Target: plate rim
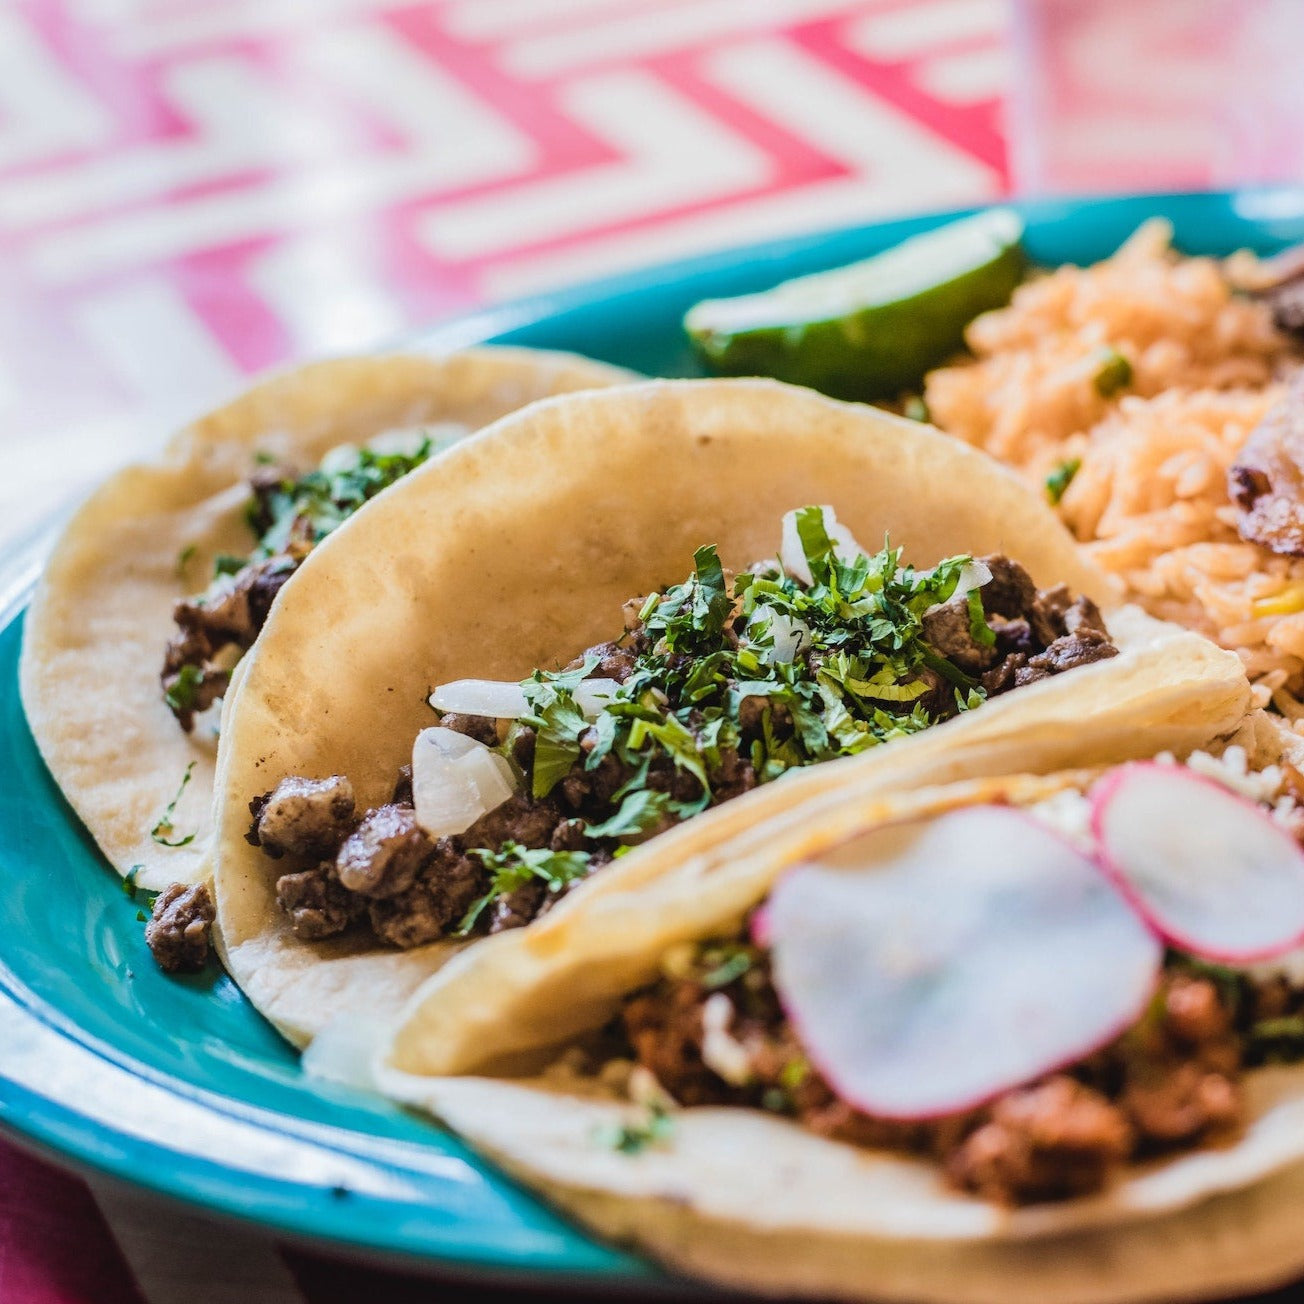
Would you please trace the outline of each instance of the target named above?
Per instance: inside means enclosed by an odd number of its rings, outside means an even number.
[[[404,1272],[489,1284],[612,1290],[642,1294],[718,1294],[621,1255],[581,1228],[581,1234],[614,1261],[577,1267],[542,1263],[534,1256],[473,1249],[450,1250],[369,1234],[366,1224],[353,1225],[345,1212],[355,1207],[301,1181],[277,1182],[264,1174],[242,1174],[209,1158],[163,1149],[155,1142],[112,1127],[59,1099],[57,1092],[39,1092],[6,1075],[0,1062],[0,1133],[24,1150],[78,1175],[103,1177],[298,1246]],[[1179,190],[1019,199],[886,216],[873,221],[837,225],[672,260],[475,309],[400,336],[394,347],[429,351],[508,341],[578,309],[648,293],[669,282],[679,283],[758,261],[779,263],[832,238],[889,233],[889,239],[985,208],[1011,206],[1033,224],[1079,219],[1083,214],[1125,206],[1205,204],[1232,210],[1239,204],[1286,205],[1285,215],[1304,220],[1304,184],[1217,190]],[[0,993],[19,1015],[90,1056],[212,1112],[284,1135],[293,1133],[293,1116],[175,1078],[103,1043],[28,988],[0,955]],[[63,507],[0,550],[0,629],[7,629],[26,610],[40,567],[68,510]],[[301,1193],[297,1206],[249,1198],[266,1184]],[[482,1158],[477,1161],[502,1174],[500,1166]],[[1251,210],[1245,221],[1263,223]]]

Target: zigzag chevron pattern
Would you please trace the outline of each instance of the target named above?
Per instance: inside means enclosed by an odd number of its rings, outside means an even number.
[[[0,427],[26,435],[28,484],[66,482],[70,465],[90,479],[186,414],[232,390],[243,374],[307,353],[357,347],[474,303],[712,247],[909,208],[985,199],[1006,189],[1004,149],[996,115],[1005,73],[1003,0],[510,0],[13,0],[0,7]]]

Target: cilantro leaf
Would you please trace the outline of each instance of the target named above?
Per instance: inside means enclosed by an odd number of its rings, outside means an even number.
[[[499,850],[473,849],[468,853],[478,858],[491,875],[489,889],[469,907],[457,929],[457,936],[466,936],[473,930],[485,909],[497,900],[525,886],[536,879],[545,883],[549,892],[557,893],[590,872],[590,854],[582,851],[555,852],[549,849],[528,849],[514,842],[506,842]]]
[[[204,672],[200,667],[192,663],[185,663],[181,667],[174,681],[167,689],[164,694],[165,701],[175,714],[181,715],[194,709],[197,699],[199,688],[204,684]]]
[[[624,797],[620,806],[612,816],[600,823],[586,825],[585,834],[591,838],[615,838],[639,836],[654,830],[663,822],[671,804],[671,798],[668,793],[648,788],[639,788],[629,791]]]
[[[177,791],[165,809],[164,813],[150,831],[150,835],[153,841],[162,846],[173,848],[183,847],[193,842],[198,833],[193,833],[174,840],[169,837],[175,831],[172,822],[172,817],[179,802],[191,780],[196,763],[192,760],[186,768]]]

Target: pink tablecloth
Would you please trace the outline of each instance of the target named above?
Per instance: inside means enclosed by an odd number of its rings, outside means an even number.
[[[11,0],[0,7],[0,537],[18,530],[191,415],[235,390],[248,372],[306,354],[360,347],[465,307],[695,251],[888,213],[995,198],[1010,189],[1001,95],[1009,77],[1008,11],[997,0],[78,0]],[[284,1304],[364,1298],[426,1299],[427,1288],[286,1251],[257,1236],[218,1229],[125,1192],[86,1186],[0,1143],[0,1300]],[[1110,1],[1058,56],[1070,62],[1116,41],[1131,12]],[[1186,93],[1217,53],[1217,42],[1187,43],[1164,66]],[[1150,161],[1149,184],[1196,182],[1216,175],[1188,151],[1168,173]],[[1091,86],[1075,91],[1074,111],[1091,108]]]

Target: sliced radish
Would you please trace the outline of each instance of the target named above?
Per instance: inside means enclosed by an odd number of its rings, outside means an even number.
[[[528,706],[523,688],[519,682],[466,679],[440,686],[429,696],[430,705],[440,712],[475,715],[504,719],[515,719],[528,714]]]
[[[419,732],[414,742],[412,757],[413,803],[418,824],[435,837],[452,836],[463,832],[484,815],[512,796],[515,790],[513,771],[506,759],[477,740],[444,727],[433,727]]]
[[[921,1119],[957,1113],[1095,1051],[1136,1020],[1152,993],[1162,959],[1162,946],[1111,882],[1088,857],[1031,817],[1007,807],[968,808],[931,821],[880,829],[782,877],[770,896],[762,931],[769,936],[776,988],[809,1059],[843,1099],[867,1113],[889,1118]]]
[[[1093,791],[1092,829],[1099,846],[1102,865],[1152,926],[1176,947],[1212,960],[1234,963],[1268,959],[1304,942],[1304,850],[1263,808],[1183,766],[1141,761],[1112,771]]]
[[[813,583],[813,577],[797,527],[797,511],[789,511],[783,515],[780,554],[779,559],[784,570],[792,577],[807,586]],[[839,522],[832,507],[826,505],[820,507],[827,536],[833,546],[834,555],[843,562],[850,562],[859,556],[866,555],[866,551],[846,527]]]

